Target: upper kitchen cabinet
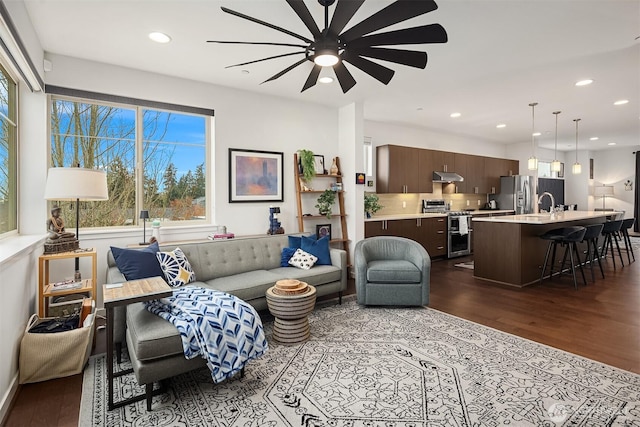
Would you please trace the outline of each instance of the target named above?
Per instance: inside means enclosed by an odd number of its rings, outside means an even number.
[[[519,161],[515,160],[496,158],[489,158],[488,156],[485,160],[484,174],[487,180],[487,187],[486,192],[492,194],[496,194],[500,193],[500,176],[510,176],[519,174]]]
[[[390,145],[376,147],[376,163],[377,167],[376,178],[376,193],[418,193],[420,180],[419,171],[420,167],[419,162],[419,155],[420,149],[409,147]]]
[[[440,151],[434,150],[428,150],[432,152],[433,171],[444,172],[458,172],[454,170],[455,164],[455,154],[451,152]]]
[[[435,170],[434,163],[434,151],[426,149],[420,149],[418,154],[419,160],[419,170],[418,193],[433,193],[433,171]]]

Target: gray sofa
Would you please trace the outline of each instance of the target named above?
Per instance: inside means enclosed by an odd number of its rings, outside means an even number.
[[[317,297],[337,293],[340,299],[347,286],[347,266],[346,251],[330,248],[331,265],[317,265],[308,270],[280,266],[282,249],[288,246],[288,235],[276,235],[160,246],[161,251],[169,251],[179,247],[185,254],[195,273],[197,281],[189,284],[223,291],[236,296],[249,303],[258,311],[267,309],[265,291],[278,280],[288,278],[301,280],[317,288]],[[141,302],[124,307],[117,307],[114,313],[114,342],[118,352],[125,341],[138,383],[147,385],[147,409],[151,410],[151,393],[154,382],[203,366],[205,362],[203,358],[185,359],[178,330],[169,322],[147,311]],[[109,250],[108,257],[107,283],[119,283],[127,281],[117,267],[113,255]]]

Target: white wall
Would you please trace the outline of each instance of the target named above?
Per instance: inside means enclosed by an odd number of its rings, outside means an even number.
[[[634,191],[625,190],[624,184],[627,180],[631,181],[634,190],[638,184],[635,180],[635,157],[632,153],[639,149],[635,147],[625,147],[612,150],[595,151],[591,152],[591,156],[594,160],[594,179],[590,180],[589,197],[589,209],[598,208],[602,208],[602,198],[593,198],[593,186],[605,184],[614,186],[614,196],[606,198],[605,207],[609,209],[625,210],[625,218],[633,218]]]

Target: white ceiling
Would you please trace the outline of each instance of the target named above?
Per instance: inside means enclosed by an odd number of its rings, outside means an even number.
[[[387,87],[347,64],[358,84],[345,95],[337,83],[326,85],[319,84],[303,93],[299,93],[312,65],[305,63],[274,82],[260,83],[299,59],[295,57],[282,58],[236,68],[226,66],[292,51],[283,47],[211,44],[205,40],[260,41],[298,43],[298,39],[222,12],[221,5],[307,36],[309,32],[284,0],[64,0],[24,0],[33,24],[45,51],[257,92],[339,107],[357,101],[363,102],[365,119],[412,125],[504,144],[531,142],[531,102],[536,102],[536,130],[544,133],[537,140],[540,146],[553,148],[555,127],[553,112],[560,109],[558,150],[572,150],[575,146],[575,118],[581,118],[579,130],[579,148],[595,150],[611,148],[607,143],[616,142],[617,146],[639,146],[640,139],[640,0],[437,0],[438,10],[383,30],[438,23],[447,30],[449,43],[405,47],[428,52],[429,62],[424,70],[383,62],[397,72]],[[349,23],[347,29],[392,2],[384,0],[368,0]],[[316,0],[305,0],[319,27],[323,27],[323,10]],[[163,45],[149,41],[147,33],[159,30],[173,37],[171,43]],[[573,83],[584,78],[596,80],[591,86],[577,87]],[[618,99],[629,99],[629,103],[622,106],[612,105]],[[455,111],[463,115],[454,120],[448,116]],[[497,123],[506,123],[506,129],[496,129]],[[593,136],[599,137],[599,141],[588,141]]]

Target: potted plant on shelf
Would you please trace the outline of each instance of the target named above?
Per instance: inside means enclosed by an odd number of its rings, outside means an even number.
[[[371,218],[372,215],[384,207],[379,202],[379,197],[375,194],[369,193],[364,195],[364,208],[365,214],[367,218]]]
[[[319,215],[325,215],[329,219],[331,219],[332,211],[332,207],[335,202],[336,192],[330,189],[326,189],[325,191],[321,193],[317,200],[317,204],[315,206],[319,211]]]
[[[313,151],[304,149],[299,149],[298,154],[300,163],[302,179],[305,183],[309,183],[316,175],[315,166],[314,155]]]

